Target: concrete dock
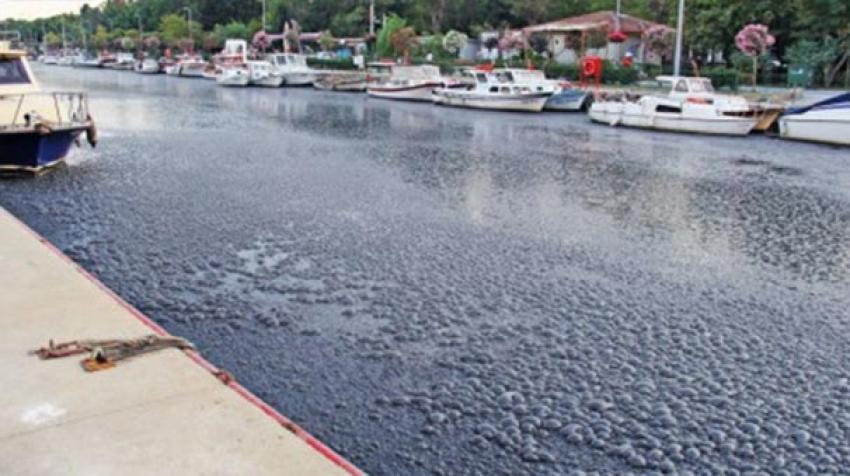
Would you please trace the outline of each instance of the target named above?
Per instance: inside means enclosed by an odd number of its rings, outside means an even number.
[[[234,382],[216,377],[217,369],[195,353],[169,349],[134,358],[108,370],[87,374],[79,364],[85,355],[45,361],[27,352],[46,345],[51,340],[135,338],[150,334],[166,335],[165,331],[120,299],[6,211],[0,208],[0,377],[0,474],[5,475],[330,475],[361,474],[359,470]]]

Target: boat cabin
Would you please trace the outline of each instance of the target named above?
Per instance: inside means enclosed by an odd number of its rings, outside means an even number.
[[[15,95],[39,92],[40,88],[26,61],[26,51],[10,50],[8,43],[0,42],[0,98],[7,95]]]
[[[267,56],[268,61],[279,68],[308,68],[307,59],[305,55],[293,53],[277,53],[275,54],[271,54]]]
[[[671,98],[684,99],[690,97],[713,96],[715,92],[714,88],[709,78],[693,77],[659,76],[656,79],[661,89],[668,91]]]
[[[525,70],[497,69],[490,71],[476,69],[466,72],[466,75],[473,78],[475,82],[475,89],[493,94],[520,94],[554,92],[554,88],[546,83],[546,78],[532,80],[524,75]]]

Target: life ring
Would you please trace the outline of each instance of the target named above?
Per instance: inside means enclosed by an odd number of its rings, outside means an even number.
[[[593,60],[585,59],[583,66],[583,73],[585,77],[591,77],[597,75],[597,66],[596,62],[592,61]]]

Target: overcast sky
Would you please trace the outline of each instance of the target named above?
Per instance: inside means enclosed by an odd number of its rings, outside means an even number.
[[[83,4],[88,3],[93,6],[99,4],[101,0],[0,0],[0,20],[9,18],[24,19],[31,19],[50,16],[61,13],[70,12],[78,12],[80,8]]]

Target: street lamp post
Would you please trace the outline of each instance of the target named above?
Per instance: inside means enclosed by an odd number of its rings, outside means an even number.
[[[370,36],[374,36],[375,32],[375,4],[374,0],[371,0],[369,10],[369,32]]]
[[[267,32],[267,25],[266,21],[267,15],[267,4],[266,0],[260,0],[262,4],[262,29],[264,33]]]
[[[676,38],[676,42],[674,64],[674,75],[678,77],[681,73],[681,61],[683,46],[684,15],[685,13],[684,4],[684,0],[679,0],[678,11],[678,16]]]
[[[190,7],[186,7],[182,8],[187,12],[187,18],[188,16],[187,23],[188,21],[187,26],[189,39],[192,43],[191,42],[192,46],[191,50],[195,49],[194,48],[194,40],[192,36],[192,12]]]

